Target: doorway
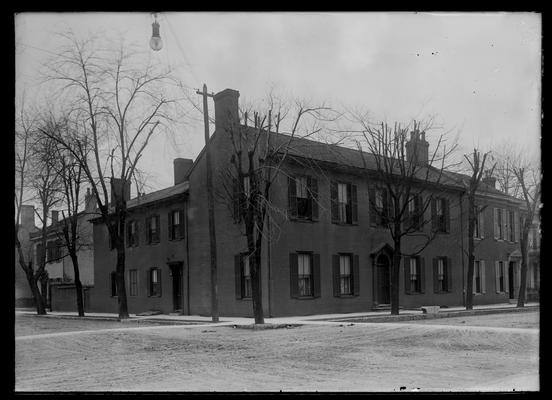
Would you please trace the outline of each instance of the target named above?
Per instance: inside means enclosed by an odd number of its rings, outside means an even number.
[[[178,312],[182,311],[182,270],[183,265],[182,261],[177,263],[173,263],[169,264],[171,270],[173,299],[173,311]]]
[[[390,304],[390,264],[389,259],[385,254],[380,254],[376,259],[376,280],[377,284],[376,291],[376,303],[381,305],[382,304]]]
[[[514,269],[515,263],[513,262],[509,262],[508,272],[509,292],[509,296],[510,300],[515,298],[515,293],[514,274]]]

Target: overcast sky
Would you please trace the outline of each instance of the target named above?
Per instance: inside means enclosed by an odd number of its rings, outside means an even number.
[[[459,133],[463,152],[468,152],[475,146],[485,149],[495,148],[505,141],[535,154],[540,154],[541,56],[541,15],[531,13],[159,13],[158,18],[164,48],[153,55],[157,61],[173,67],[187,86],[199,89],[204,82],[212,93],[231,88],[240,91],[240,100],[259,99],[272,87],[296,97],[348,107],[365,108],[376,119],[407,122],[414,117],[435,116],[440,124]],[[152,18],[149,13],[22,13],[15,16],[16,40],[16,96],[24,89],[28,93],[41,93],[36,78],[40,67],[60,43],[55,40],[55,33],[71,29],[80,36],[100,32],[115,39],[122,33],[127,41],[149,48]],[[157,141],[140,166],[151,173],[150,189],[159,189],[173,184],[172,159],[176,157],[195,158],[203,146],[203,126],[198,122],[180,132],[176,142]]]

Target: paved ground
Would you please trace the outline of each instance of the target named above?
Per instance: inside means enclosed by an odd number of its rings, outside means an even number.
[[[18,316],[16,320],[16,390],[21,391],[258,391],[397,391],[403,390],[440,391],[507,391],[538,390],[538,312],[526,312],[393,323],[318,323],[289,328],[257,330],[210,325],[165,326],[120,324],[112,321],[80,321]],[[56,321],[59,329],[52,329],[51,321]]]

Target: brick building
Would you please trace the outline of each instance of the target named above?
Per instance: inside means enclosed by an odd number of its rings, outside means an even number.
[[[369,157],[362,157],[359,151],[295,137],[290,155],[272,186],[271,197],[274,207],[283,211],[270,217],[270,226],[277,232],[262,244],[261,281],[265,316],[278,316],[365,311],[389,305],[389,271],[393,249],[390,234],[368,205],[385,203],[385,198]],[[129,200],[126,277],[130,313],[155,310],[196,315],[210,315],[210,268],[205,159],[203,150],[195,161],[179,159],[175,161],[175,186]],[[447,173],[430,192],[435,198],[427,212],[434,222],[424,229],[435,229],[440,233],[417,257],[404,257],[400,282],[400,305],[404,308],[415,308],[424,305],[457,306],[463,304],[466,272],[467,201],[463,182],[467,176]],[[519,240],[520,202],[496,189],[492,180],[483,184],[477,200],[481,206],[476,233],[476,271],[474,279],[475,304],[508,302],[519,283],[519,260],[516,256]],[[252,316],[250,277],[242,225],[236,222],[231,205],[216,195],[215,209],[219,310],[220,315]],[[215,95],[215,131],[211,137],[214,186],[220,192],[224,171],[229,168],[231,142],[224,128],[230,123],[238,124],[238,91],[227,89]],[[111,274],[115,266],[115,252],[109,249],[107,230],[102,224],[94,223],[95,285],[91,300],[93,311],[117,312],[116,291]],[[416,157],[427,160],[428,144],[423,133],[413,132],[406,148],[422,149]],[[404,253],[419,245],[418,237],[404,239]],[[270,134],[274,144],[290,139],[285,134]],[[175,226],[181,224],[181,234],[175,234]],[[304,168],[306,161],[317,168]]]

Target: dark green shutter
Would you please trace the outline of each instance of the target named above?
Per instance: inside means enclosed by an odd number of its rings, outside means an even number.
[[[160,267],[158,270],[158,286],[159,284],[158,296],[161,297],[162,295],[162,271]]]
[[[434,258],[433,261],[433,283],[434,293],[439,293],[440,291],[439,285],[438,282],[438,258]]]
[[[299,298],[298,277],[298,257],[297,253],[290,253],[290,292],[292,298]]]
[[[445,267],[447,283],[447,292],[452,292],[452,280],[453,282],[452,275],[452,265],[450,256],[445,258],[446,262]]]
[[[332,223],[339,223],[339,215],[338,194],[338,187],[337,182],[332,181],[331,183],[330,181],[330,189],[331,211],[331,219]]]
[[[147,217],[146,220],[146,243],[148,243],[148,244],[152,242],[151,231],[150,229],[151,225],[151,221],[152,217]]]
[[[317,179],[315,178],[309,177],[309,186],[311,202],[311,210],[312,212],[311,217],[313,221],[317,221],[319,218],[318,192],[318,186]]]
[[[173,213],[172,211],[168,213],[168,232],[169,240],[171,240],[175,239],[173,233],[174,232],[173,225]]]
[[[242,259],[241,255],[237,255],[234,257],[235,261],[235,291],[236,299],[241,299],[242,297]]]
[[[360,287],[359,268],[359,256],[357,255],[353,255],[352,259],[353,265],[353,295],[358,296],[359,294]]]
[[[156,222],[156,242],[160,242],[160,216],[158,215],[155,216]]]
[[[233,192],[232,197],[233,212],[232,215],[235,223],[240,222],[240,190],[237,178],[233,178],[232,189]]]
[[[320,297],[321,286],[320,265],[320,254],[319,254],[314,253],[312,257],[313,263],[312,275],[313,281],[313,297]]]
[[[332,255],[332,265],[333,287],[333,293],[335,297],[339,297],[340,295],[340,262],[339,255]]]
[[[358,224],[358,212],[357,193],[357,189],[356,185],[352,184],[350,185],[351,191],[351,198],[350,196],[351,202],[351,223],[354,224]]]
[[[437,219],[436,200],[437,199],[433,198],[431,200],[431,212],[432,226],[432,230],[435,231],[437,230],[438,226]]]
[[[151,273],[152,269],[151,268],[146,271],[147,275],[147,293],[148,297],[151,296],[152,292],[152,288]]]
[[[184,211],[183,210],[179,210],[178,212],[179,214],[179,230],[178,235],[179,233],[179,239],[180,239],[184,238],[186,233],[185,230],[186,228]]]
[[[422,210],[423,200],[422,195],[416,195],[415,200],[416,198],[415,207],[416,217],[415,215],[416,222],[416,226],[417,230],[422,230],[422,226],[424,219],[422,214]]]
[[[448,234],[450,231],[450,204],[449,199],[444,199],[444,211],[445,225],[445,229]]]
[[[390,202],[391,204],[388,194],[387,189],[382,189],[382,202],[383,208],[382,223],[383,225],[387,225],[389,221],[390,213]]]
[[[423,257],[419,256],[418,258],[420,271],[420,291],[421,293],[425,293],[425,260]]]
[[[288,177],[288,211],[289,219],[296,219],[297,217],[297,204],[296,183],[295,178],[291,177]]]
[[[375,201],[375,189],[373,188],[369,188],[368,190],[369,206],[369,221],[371,226],[376,226],[378,218],[377,213]]]
[[[403,260],[404,260],[404,272],[405,270],[404,278],[405,282],[404,283],[405,289],[405,293],[407,294],[411,294],[410,275],[410,257],[406,256],[405,256]]]

